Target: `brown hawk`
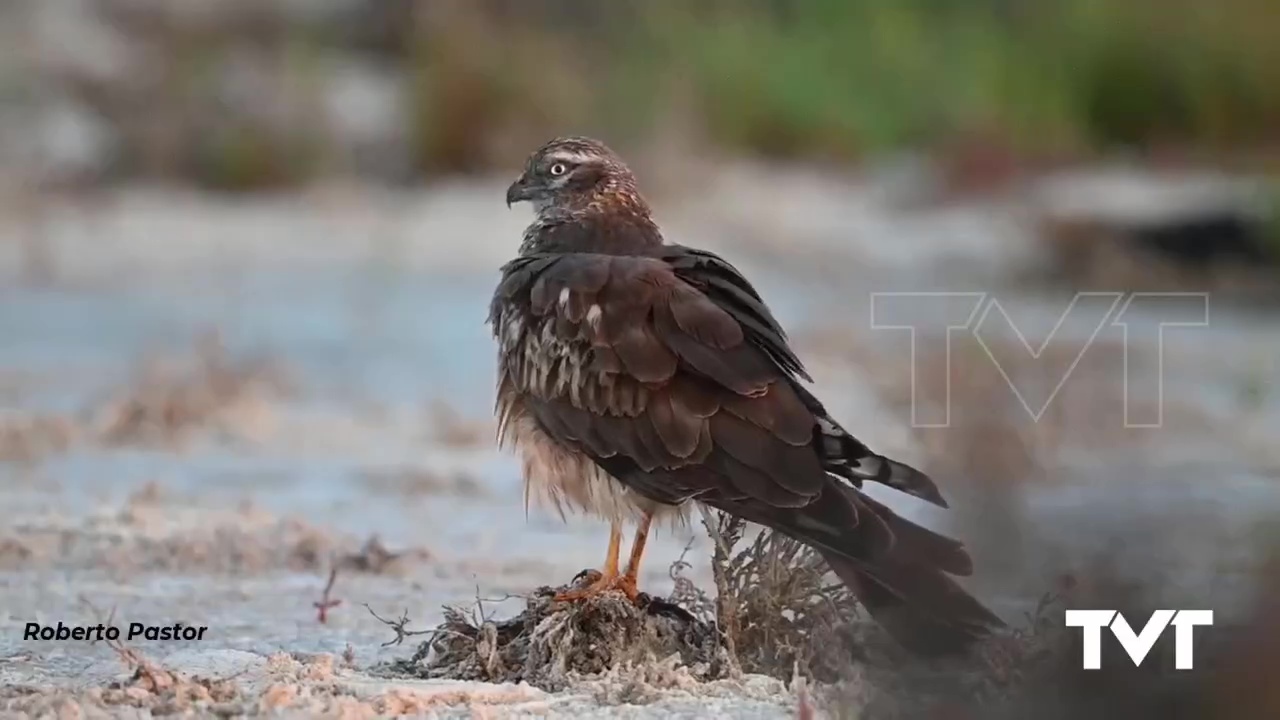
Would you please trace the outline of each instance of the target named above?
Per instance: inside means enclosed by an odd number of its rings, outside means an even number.
[[[560,138],[539,147],[506,193],[507,204],[529,200],[537,211],[515,259],[504,265],[488,318],[499,346],[497,408],[500,443],[514,445],[521,457],[527,491],[557,504],[592,512],[612,522],[608,552],[599,580],[560,599],[573,599],[616,588],[635,598],[638,567],[652,520],[681,515],[694,501],[789,535],[818,551],[873,615],[900,643],[926,652],[960,649],[1002,623],[949,576],[971,574],[972,562],[962,544],[908,521],[860,491],[863,481],[875,481],[946,507],[935,485],[924,473],[875,453],[843,429],[801,381],[811,381],[762,297],[731,264],[711,252],[665,243],[628,167],[604,144],[588,138]],[[625,571],[618,568],[622,524],[634,520],[639,526]]]

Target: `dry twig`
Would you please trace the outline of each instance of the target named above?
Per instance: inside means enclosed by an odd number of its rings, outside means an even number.
[[[317,610],[317,621],[324,625],[327,621],[328,610],[340,606],[342,599],[331,598],[331,593],[335,583],[337,574],[337,566],[335,565],[331,570],[320,600],[312,603]]]
[[[400,618],[391,620],[379,616],[366,602],[364,606],[374,618],[393,629],[396,633],[396,637],[389,641],[382,643],[382,647],[399,645],[409,637],[445,632],[439,629],[415,631],[408,631],[407,626],[411,621],[405,608]]]

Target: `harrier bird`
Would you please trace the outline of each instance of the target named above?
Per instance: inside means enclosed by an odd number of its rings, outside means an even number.
[[[694,501],[788,535],[818,551],[878,621],[902,644],[924,652],[960,649],[1002,624],[1000,620],[949,577],[971,574],[973,564],[963,545],[911,522],[860,491],[863,481],[874,481],[945,507],[936,485],[923,472],[875,453],[840,426],[801,381],[812,382],[762,297],[732,264],[712,253],[665,242],[628,166],[600,141],[582,137],[554,139],[535,151],[506,194],[507,203],[530,201],[537,216],[524,233],[518,256],[505,265],[490,307],[489,322],[499,346],[497,406],[500,445],[514,445],[522,459],[526,493],[604,517],[612,524],[605,564],[597,581],[559,597],[571,601],[613,588],[635,599],[637,573],[652,520],[682,514]],[[619,570],[621,524],[629,520],[639,525],[627,565]]]

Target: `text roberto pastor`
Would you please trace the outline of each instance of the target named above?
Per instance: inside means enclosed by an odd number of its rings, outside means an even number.
[[[181,623],[175,623],[171,625],[148,625],[136,622],[128,624],[126,631],[122,632],[119,626],[100,624],[89,626],[68,626],[60,621],[55,625],[43,625],[33,622],[26,622],[23,640],[34,640],[116,641],[123,637],[126,641],[139,639],[165,641],[186,640],[202,640],[208,628],[204,626],[188,626]]]

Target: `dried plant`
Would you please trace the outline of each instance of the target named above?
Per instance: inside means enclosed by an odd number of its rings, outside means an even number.
[[[856,654],[853,625],[860,616],[853,595],[832,574],[822,557],[801,543],[779,533],[762,529],[744,548],[735,552],[747,528],[743,520],[714,512],[703,518],[716,545],[712,560],[717,593],[716,616],[727,649],[743,671],[770,675],[787,681],[797,667],[804,675],[827,681],[837,678]]]
[[[124,705],[150,709],[153,715],[189,714],[203,710],[207,712],[215,711],[241,699],[241,691],[233,678],[217,679],[194,677],[165,669],[147,657],[140,651],[118,640],[103,640],[133,673],[128,679],[110,685],[102,690],[100,698],[104,706]],[[114,609],[105,616],[86,598],[81,598],[100,622],[110,626],[115,614]]]
[[[383,672],[394,675],[502,682],[526,682],[545,689],[563,689],[575,680],[596,676],[624,667],[639,668],[666,663],[673,656],[698,679],[713,679],[724,675],[727,660],[714,625],[699,620],[670,602],[651,598],[637,605],[616,593],[604,593],[580,602],[563,603],[552,600],[557,589],[542,588],[528,598],[526,609],[510,619],[496,620],[486,617],[479,598],[470,611],[455,607],[444,608],[445,622],[433,630],[411,658],[382,667]],[[420,632],[406,631],[407,615],[396,621],[382,620],[398,632],[395,643]]]
[[[61,416],[30,414],[6,411],[0,417],[0,461],[11,462],[34,463],[46,457],[66,451],[76,439],[76,428],[72,420]]]
[[[264,360],[238,360],[229,356],[217,332],[201,337],[192,355],[174,369],[153,363],[146,366],[131,386],[95,410],[93,423],[100,438],[108,444],[176,445],[186,441],[194,429],[213,427],[233,437],[252,436],[254,426],[261,426],[265,408],[262,399],[285,392],[287,385],[279,367]]]

